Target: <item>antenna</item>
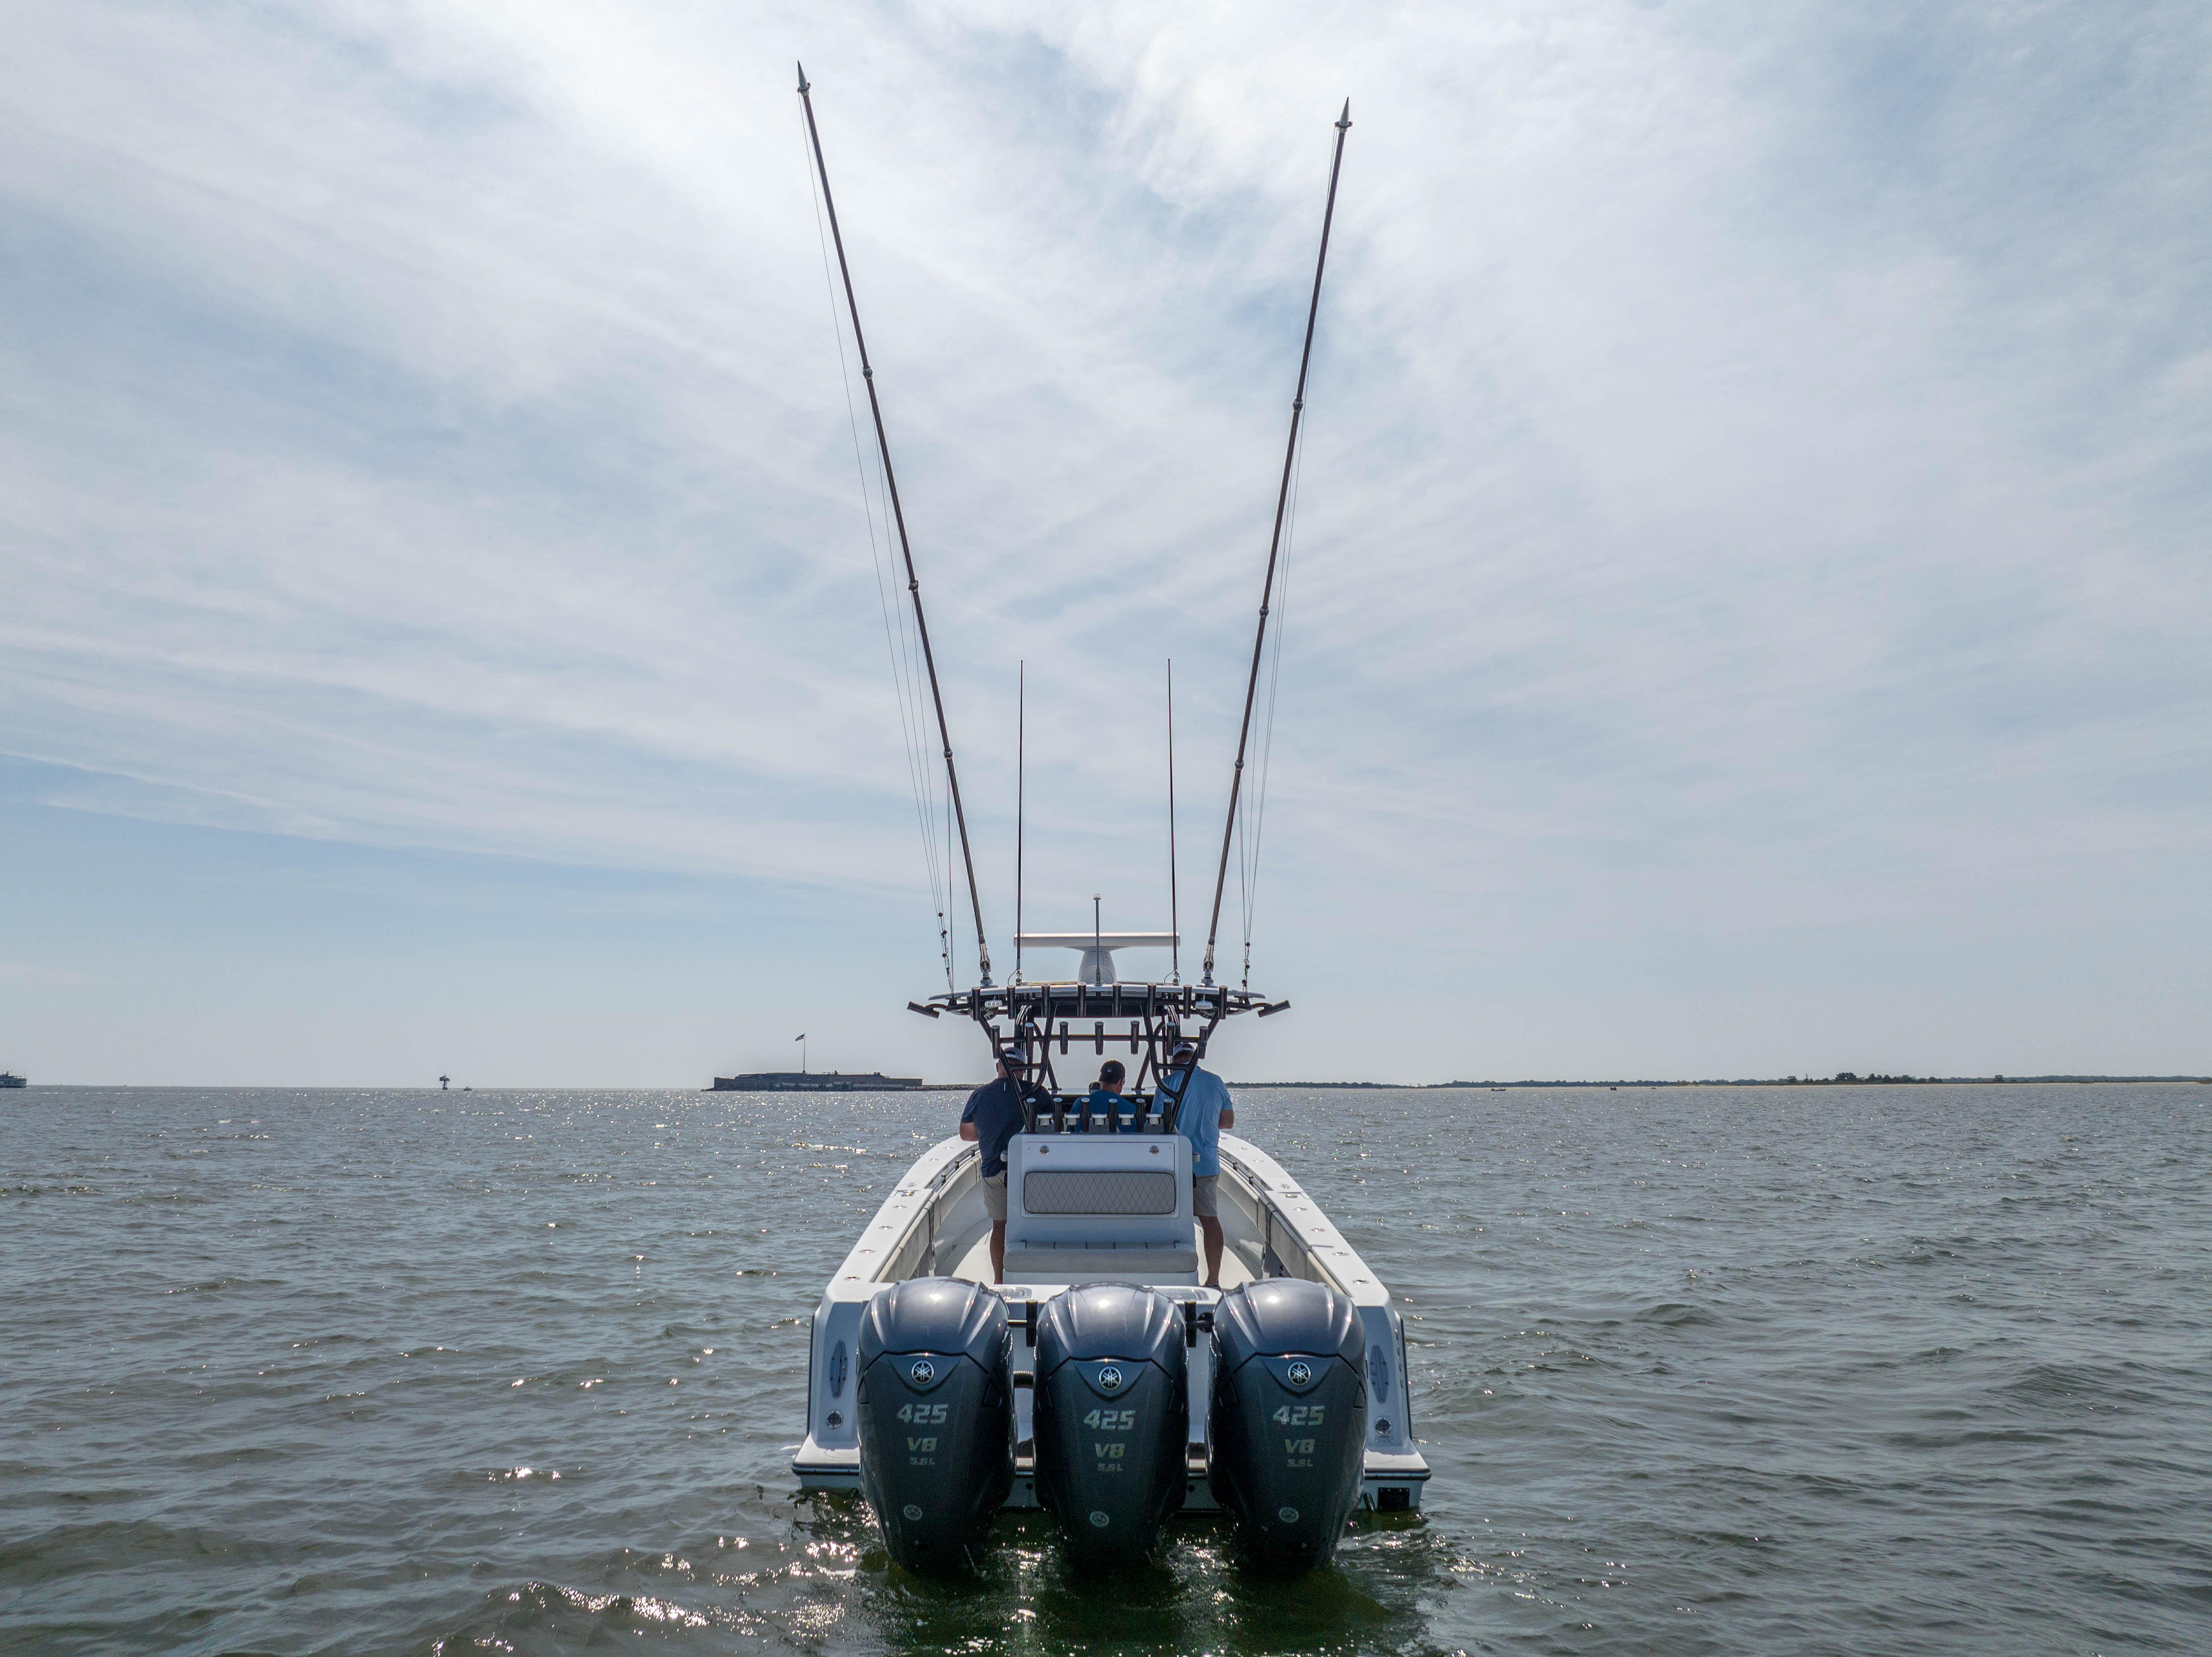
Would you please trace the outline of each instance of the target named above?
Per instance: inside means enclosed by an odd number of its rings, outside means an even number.
[[[1167,689],[1168,822],[1170,832],[1170,856],[1171,932],[1178,941],[1171,948],[1173,982],[1180,984],[1179,953],[1179,917],[1176,860],[1172,679],[1172,658],[1167,660],[1166,682]]]
[[[1094,970],[1093,982],[1103,982],[1104,978],[1103,964],[1103,926],[1101,917],[1102,896],[1094,892],[1094,937],[1093,941],[1094,959],[1101,960],[1101,966]]]
[[[1203,966],[1203,984],[1212,986],[1216,942],[1228,860],[1238,819],[1242,777],[1245,765],[1249,731],[1290,490],[1330,229],[1346,135],[1350,127],[1348,97],[1338,124],[1323,222],[1289,434],[1240,732]]]
[[[1018,786],[1016,922],[1013,983],[1021,980],[1024,850],[1024,832],[1025,819],[1025,661],[1018,666]]]
[[[981,981],[984,988],[992,985],[991,969],[968,832],[946,717],[920,594],[920,587],[896,481],[872,364],[869,358],[811,101],[811,88],[801,64],[798,67],[798,90],[805,107],[807,129],[866,387],[886,488],[897,531],[923,659],[927,667],[948,783],[951,807],[955,813],[977,940]]]

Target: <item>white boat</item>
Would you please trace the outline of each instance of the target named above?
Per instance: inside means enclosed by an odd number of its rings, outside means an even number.
[[[1190,1143],[1180,1134],[1056,1133],[1017,1134],[1008,1147],[1008,1221],[1003,1298],[1016,1309],[1049,1300],[1079,1284],[1137,1282],[1181,1304],[1209,1313],[1224,1293],[1255,1282],[1289,1277],[1328,1285],[1358,1307],[1369,1396],[1358,1506],[1380,1512],[1417,1510],[1431,1471],[1413,1437],[1402,1325],[1386,1287],[1296,1179],[1257,1145],[1226,1132],[1220,1136],[1219,1211],[1225,1236],[1219,1290],[1203,1288],[1191,1195]],[[988,1285],[992,1275],[977,1145],[949,1136],[923,1154],[888,1196],[826,1287],[812,1319],[807,1433],[791,1465],[805,1489],[859,1490],[861,1482],[856,1383],[862,1312],[888,1288],[907,1280],[944,1276]],[[1211,1481],[1210,1409],[1215,1356],[1210,1339],[1194,1338],[1188,1347],[1185,1514],[1219,1510]],[[1013,1341],[1013,1477],[1006,1506],[1037,1507],[1034,1422],[1034,1318],[1020,1317]],[[1065,1197],[1047,1189],[1054,1174],[1152,1174],[1170,1173],[1172,1209],[1163,1214],[1126,1210],[1158,1206],[1156,1197],[1124,1181],[1090,1180],[1091,1212],[1070,1212]],[[1159,993],[1168,987],[1128,985],[1121,989]],[[1036,1189],[1041,1212],[1022,1200]]]
[[[1416,1510],[1431,1471],[1412,1435],[1402,1328],[1386,1288],[1290,1173],[1250,1141],[1222,1134],[1213,1190],[1223,1239],[1218,1286],[1204,1280],[1193,1163],[1212,1088],[1185,1104],[1198,1061],[1224,1019],[1283,1011],[1248,986],[1231,989],[1212,979],[1226,874],[1239,813],[1349,109],[1337,124],[1328,198],[1248,682],[1200,983],[1118,981],[1114,950],[1178,947],[1178,933],[1106,933],[1095,910],[1090,934],[1024,934],[1018,788],[1014,980],[995,986],[957,771],[878,398],[803,68],[798,86],[874,429],[887,524],[894,525],[912,612],[909,652],[893,651],[910,745],[933,713],[945,793],[918,805],[919,820],[956,828],[977,957],[977,988],[957,990],[943,891],[939,917],[948,989],[911,1009],[971,1020],[1006,1073],[988,1145],[949,1136],[921,1158],[884,1203],[825,1288],[812,1322],[807,1430],[792,1465],[804,1488],[862,1492],[896,1562],[915,1569],[956,1569],[969,1561],[1001,1508],[1044,1508],[1056,1515],[1068,1548],[1091,1563],[1143,1557],[1172,1514],[1226,1510],[1250,1559],[1265,1568],[1307,1569],[1328,1559],[1354,1509]],[[1102,1131],[1054,1069],[1081,1042],[1098,1058],[1126,1046],[1133,1121],[1123,1131]],[[982,1157],[996,1154],[1018,1102],[1020,1123],[1006,1143],[1004,1274],[995,1272]],[[1024,982],[1024,945],[1082,951],[1074,982]],[[1171,685],[1169,788],[1170,920],[1175,908]],[[935,759],[910,746],[918,789]]]

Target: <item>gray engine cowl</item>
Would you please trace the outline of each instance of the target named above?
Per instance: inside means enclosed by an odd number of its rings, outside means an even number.
[[[1103,1563],[1139,1560],[1151,1553],[1164,1519],[1183,1503],[1188,1414],[1184,1323],[1177,1302],[1151,1288],[1123,1284],[1091,1284],[1070,1289],[1044,1305],[1036,1315],[1034,1439],[1039,1499],[1060,1520],[1066,1545],[1081,1560]]]
[[[1224,1295],[1213,1312],[1216,1372],[1211,1439],[1212,1489],[1236,1520],[1248,1555],[1257,1565],[1291,1572],[1312,1569],[1331,1558],[1361,1490],[1366,1432],[1366,1387],[1360,1316],[1352,1299],[1324,1284],[1282,1277],[1243,1286]]]
[[[986,1288],[958,1279],[921,1278],[902,1282],[870,1301],[860,1326],[856,1410],[863,1493],[878,1519],[892,1558],[912,1570],[940,1574],[971,1565],[970,1551],[1006,1499],[1012,1480],[1010,1343],[1005,1304]]]

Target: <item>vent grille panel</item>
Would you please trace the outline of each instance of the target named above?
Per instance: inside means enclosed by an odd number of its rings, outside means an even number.
[[[1176,1179],[1172,1172],[1148,1170],[1053,1170],[1026,1172],[1021,1190],[1024,1211],[1032,1215],[1158,1215],[1174,1214],[1176,1207]]]

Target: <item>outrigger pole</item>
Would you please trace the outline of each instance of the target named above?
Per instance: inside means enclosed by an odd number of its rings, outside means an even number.
[[[1016,920],[1014,941],[1014,969],[1012,982],[1018,983],[1021,980],[1025,807],[1025,661],[1018,667],[1018,784]]]
[[[977,941],[981,985],[991,987],[991,967],[969,835],[945,710],[884,423],[811,101],[811,87],[799,64],[798,89],[805,108],[807,129],[866,383],[885,482],[898,534],[922,655],[927,667],[953,811],[956,817]]]
[[[1203,966],[1203,984],[1212,986],[1218,923],[1225,885],[1226,868],[1234,836],[1250,727],[1297,442],[1305,388],[1345,138],[1350,126],[1348,97],[1339,122],[1318,255],[1269,553],[1234,771]]]
[[[1179,896],[1176,838],[1176,816],[1172,680],[1172,658],[1166,664],[1168,811],[1170,841],[1171,967],[1174,983],[1180,984],[1179,947]]]

